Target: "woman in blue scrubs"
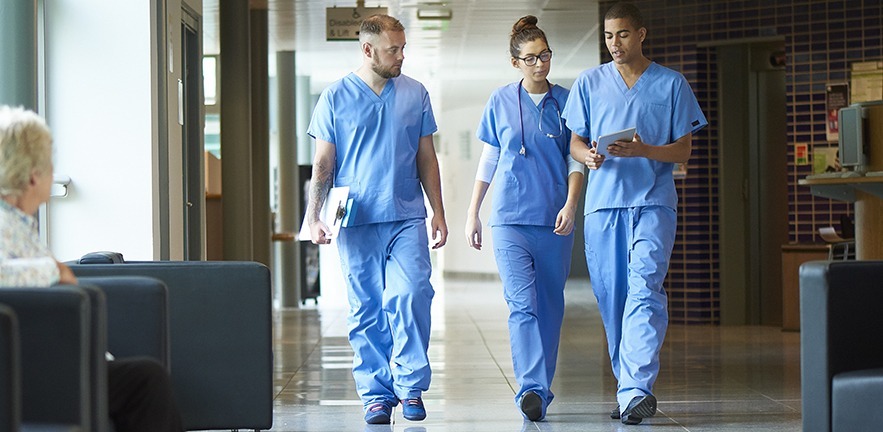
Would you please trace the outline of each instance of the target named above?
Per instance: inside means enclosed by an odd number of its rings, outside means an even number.
[[[477,137],[485,143],[467,217],[465,232],[468,244],[479,251],[482,246],[482,226],[478,213],[491,182],[496,180],[490,224],[492,231],[495,255],[510,313],[508,321],[514,371],[519,387],[515,400],[525,418],[531,421],[542,420],[554,396],[550,389],[556,365],[560,332],[564,311],[564,285],[569,272],[573,242],[574,217],[583,181],[583,165],[574,161],[569,155],[569,131],[561,120],[560,111],[566,102],[569,91],[561,86],[551,84],[547,78],[550,70],[552,53],[544,32],[536,26],[538,18],[526,15],[514,24],[510,39],[511,65],[522,73],[523,79],[497,89],[491,96],[477,130]]]

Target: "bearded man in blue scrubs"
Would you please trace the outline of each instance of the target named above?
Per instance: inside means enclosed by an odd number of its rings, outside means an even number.
[[[427,416],[421,394],[429,388],[431,372],[427,353],[430,334],[430,307],[435,292],[429,281],[431,271],[424,191],[432,208],[431,228],[434,250],[445,245],[448,233],[442,200],[439,170],[432,135],[437,129],[428,93],[421,83],[401,74],[406,39],[403,26],[397,19],[384,15],[374,15],[362,21],[359,38],[363,62],[357,70],[332,84],[321,93],[307,133],[317,140],[307,215],[313,243],[324,244],[331,242],[329,227],[319,219],[319,212],[331,186],[348,186],[356,209],[336,239],[347,284],[350,309],[348,319],[349,339],[354,352],[353,376],[365,410],[365,421],[370,424],[389,424],[393,407],[401,401],[405,419],[420,421]]]
[[[652,392],[659,370],[659,354],[668,325],[667,296],[663,287],[675,238],[677,198],[672,172],[675,163],[686,163],[690,157],[692,136],[708,124],[684,75],[649,60],[642,54],[642,44],[647,34],[640,11],[629,3],[618,3],[605,14],[604,33],[612,61],[585,71],[577,78],[562,114],[572,132],[571,155],[590,169],[585,204],[585,252],[592,285],[605,328],[613,372],[618,384],[617,395],[618,407],[610,415],[625,424],[637,424],[656,413],[657,401]],[[616,141],[605,149],[596,149],[598,137],[632,127],[637,129],[631,141]],[[605,157],[599,150],[606,150],[610,157]]]

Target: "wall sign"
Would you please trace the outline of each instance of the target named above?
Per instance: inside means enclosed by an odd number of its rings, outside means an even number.
[[[362,20],[372,15],[388,13],[386,7],[375,7],[369,8],[356,6],[358,7],[334,7],[326,8],[326,41],[357,41],[360,27]]]

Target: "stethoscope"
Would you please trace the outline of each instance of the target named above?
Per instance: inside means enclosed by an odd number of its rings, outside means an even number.
[[[546,80],[548,91],[547,97],[544,98],[541,105],[541,109],[539,117],[538,128],[546,137],[555,139],[563,135],[563,131],[562,119],[560,112],[560,106],[552,94],[552,87],[548,80]],[[557,134],[552,134],[543,130],[542,120],[546,106],[550,101],[554,104],[556,111],[558,122],[559,130]],[[521,139],[521,147],[519,151],[519,155],[526,156],[524,137],[523,115],[521,101],[521,93],[523,78],[519,83],[517,90]]]

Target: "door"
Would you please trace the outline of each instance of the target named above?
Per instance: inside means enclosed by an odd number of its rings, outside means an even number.
[[[182,130],[183,216],[184,260],[202,260],[205,255],[205,214],[204,210],[205,192],[203,124],[202,53],[200,23],[197,15],[185,8],[182,12],[182,22],[181,27],[182,79],[178,82],[180,107]]]
[[[786,140],[784,42],[779,40],[732,43],[717,47],[719,143],[719,215],[721,324],[752,324],[781,325],[782,319],[781,246],[787,242],[787,217]]]

